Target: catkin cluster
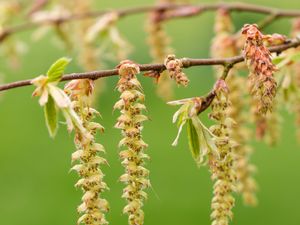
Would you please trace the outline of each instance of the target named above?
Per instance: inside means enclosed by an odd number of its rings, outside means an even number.
[[[105,151],[103,146],[95,141],[95,135],[98,130],[103,131],[103,127],[98,123],[92,121],[95,116],[99,114],[96,110],[90,107],[91,95],[92,94],[94,85],[92,80],[84,79],[86,80],[74,80],[68,83],[65,88],[65,92],[69,95],[72,101],[72,105],[75,111],[81,119],[84,127],[90,135],[84,135],[77,129],[75,129],[75,137],[74,142],[77,150],[72,155],[72,162],[77,162],[77,164],[71,169],[76,171],[80,177],[75,186],[81,188],[84,193],[82,199],[82,203],[77,209],[80,214],[82,214],[78,221],[78,224],[95,225],[99,225],[108,224],[105,218],[105,214],[109,209],[109,205],[107,201],[101,197],[101,193],[109,188],[103,180],[104,175],[99,166],[102,164],[107,164],[107,161],[98,154],[106,152]]]
[[[230,130],[232,129],[234,123],[228,114],[228,107],[230,103],[228,99],[228,89],[224,80],[218,80],[215,87],[216,96],[211,105],[212,111],[209,117],[213,119],[218,123],[210,127],[211,132],[217,137],[215,143],[218,150],[218,154],[211,154],[209,157],[209,166],[212,174],[212,178],[215,182],[213,188],[213,197],[211,205],[212,211],[211,217],[213,221],[212,225],[225,225],[229,224],[229,220],[233,217],[232,209],[235,201],[232,194],[236,189],[235,185],[236,183],[236,175],[234,169],[234,148],[236,147],[236,143],[232,139]]]
[[[243,27],[242,32],[246,38],[246,40],[243,51],[247,65],[250,71],[249,78],[251,93],[256,103],[256,114],[260,114],[265,115],[267,112],[272,110],[273,100],[275,96],[277,84],[273,76],[275,70],[275,66],[273,65],[270,52],[267,47],[264,46],[263,41],[263,35],[258,29],[257,25],[250,25],[248,24]]]
[[[233,129],[231,131],[232,138],[240,144],[234,149],[234,154],[235,158],[234,163],[234,168],[236,172],[237,180],[237,191],[242,195],[244,203],[247,205],[255,205],[257,201],[255,194],[257,188],[256,183],[252,176],[255,167],[250,164],[249,160],[252,153],[252,149],[248,144],[249,136],[249,132],[245,125],[246,123],[244,112],[244,108],[247,104],[244,87],[240,85],[245,82],[244,78],[240,77],[236,68],[232,68],[229,72],[226,82],[230,90],[228,97],[231,103],[228,107],[228,115],[236,122]],[[214,25],[215,36],[212,43],[211,54],[213,57],[220,58],[232,57],[238,54],[237,44],[233,32],[234,28],[229,11],[222,8],[216,12],[215,27]],[[217,67],[216,74],[218,75],[223,68]]]
[[[123,146],[126,148],[120,152],[120,157],[122,160],[122,164],[125,168],[125,172],[119,179],[127,185],[124,189],[122,197],[127,200],[127,204],[124,208],[123,212],[129,215],[129,219],[128,221],[130,225],[142,225],[144,222],[143,201],[147,198],[147,194],[143,191],[150,186],[150,182],[148,178],[149,172],[144,166],[145,160],[149,157],[143,152],[147,145],[142,139],[142,130],[143,128],[142,123],[148,119],[142,112],[146,108],[143,103],[144,99],[144,95],[140,84],[136,77],[139,72],[139,66],[130,61],[127,60],[120,63],[118,67],[119,71],[120,79],[117,85],[117,89],[121,93],[120,100],[115,104],[114,109],[119,109],[121,113],[116,123],[115,127],[122,130],[123,139],[120,141],[119,146]]]
[[[180,59],[176,59],[175,55],[168,55],[165,60],[164,63],[167,69],[171,79],[175,80],[178,85],[187,86],[189,82],[189,80],[186,75],[182,72],[183,65]]]
[[[228,113],[230,117],[234,119],[235,123],[234,127],[231,131],[232,137],[238,144],[234,149],[234,157],[235,155],[234,166],[237,177],[237,190],[242,196],[244,204],[253,206],[257,204],[257,200],[256,196],[257,186],[256,182],[252,176],[256,169],[255,166],[250,163],[250,156],[252,155],[253,149],[249,146],[248,141],[250,136],[249,131],[246,126],[246,116],[243,110],[248,101],[245,101],[245,95],[243,94],[245,91],[241,83],[245,83],[244,77],[238,77],[237,71],[231,70],[232,73],[230,73],[227,79],[227,83],[230,90],[228,97],[231,103],[229,107]]]

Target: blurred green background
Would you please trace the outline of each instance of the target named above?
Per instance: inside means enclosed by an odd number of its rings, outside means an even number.
[[[71,165],[70,156],[74,149],[72,135],[67,133],[63,124],[55,140],[50,139],[44,123],[43,112],[35,99],[30,98],[34,87],[26,87],[8,91],[1,96],[0,107],[0,225],[57,225],[76,224],[77,218],[76,207],[80,204],[81,192],[73,187],[78,178],[75,173],[68,173]],[[210,200],[212,196],[212,183],[206,168],[197,168],[190,154],[184,134],[177,148],[170,146],[178,129],[170,120],[177,107],[168,106],[154,94],[155,90],[152,80],[140,77],[146,96],[146,102],[151,120],[145,124],[144,139],[149,144],[148,153],[152,159],[146,164],[151,172],[151,181],[154,188],[148,190],[149,198],[145,206],[145,225],[200,225],[210,224]],[[241,198],[237,197],[232,225],[300,225],[300,219],[300,149],[295,136],[295,129],[292,115],[283,112],[281,142],[273,149],[262,143],[252,142],[255,149],[252,161],[258,168],[256,178],[259,185],[259,205],[254,208],[243,206]],[[110,166],[103,168],[110,191],[104,194],[111,204],[111,210],[107,217],[111,224],[127,224],[127,216],[121,214],[125,202],[120,197],[123,185],[117,181],[123,171],[118,155],[119,150],[117,144],[120,139],[120,131],[112,128],[119,112],[112,113],[112,108],[119,95],[114,89],[118,77],[105,78],[107,87],[99,99],[97,109],[102,113],[103,119],[99,120],[107,130],[98,140],[105,145]],[[178,57],[208,57],[210,42],[213,35],[213,25],[214,13],[210,12],[197,17],[185,19],[178,19],[167,23],[167,29],[172,38],[172,44]],[[16,35],[30,44],[30,49],[22,59],[22,68],[14,72],[5,65],[4,58],[0,63],[0,70],[5,76],[5,82],[31,78],[45,72],[51,63],[60,57],[69,54],[53,47],[49,38],[34,44],[30,39],[30,31]],[[147,63],[151,61],[148,51],[144,29],[145,15],[134,15],[123,20],[118,24],[125,37],[135,46],[130,58],[140,63]],[[189,88],[176,88],[176,99],[205,94],[213,84],[212,67],[198,67],[185,70],[191,80]],[[99,1],[98,8],[115,8],[150,4],[154,1],[127,0]],[[282,8],[300,9],[299,0],[276,1],[270,0],[251,1],[247,2]],[[245,23],[253,23],[264,17],[251,13],[234,13],[235,24],[238,29]],[[289,34],[290,20],[282,19],[268,27],[264,32]],[[74,60],[66,72],[77,72],[81,70]],[[112,69],[118,62],[114,62],[108,65]],[[209,122],[204,114],[204,121]]]

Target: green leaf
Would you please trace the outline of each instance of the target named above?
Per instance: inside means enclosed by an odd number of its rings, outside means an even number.
[[[216,138],[209,130],[200,120],[197,116],[193,116],[195,117],[191,117],[192,122],[195,129],[197,133],[199,142],[199,155],[198,160],[196,160],[199,166],[205,164],[205,160],[210,153],[214,154],[218,156],[218,149],[215,144],[215,138]]]
[[[44,111],[46,123],[49,133],[52,138],[54,138],[56,134],[58,126],[58,118],[57,111],[54,100],[53,100],[52,96],[49,96],[48,100],[44,108]]]
[[[64,91],[62,90],[58,87],[52,84],[48,84],[48,90],[50,94],[58,108],[63,109],[61,108],[66,108],[70,107],[71,103],[71,101]]]
[[[199,139],[198,136],[197,132],[195,128],[191,119],[188,119],[187,122],[187,129],[188,141],[189,145],[193,158],[197,161],[199,157],[200,153]]]
[[[187,104],[185,104],[180,107],[180,108],[173,116],[173,122],[174,124],[177,120],[178,131],[177,135],[173,143],[172,142],[172,146],[176,146],[178,143],[179,137],[182,131],[182,129],[186,122],[188,118],[188,111],[189,105]]]
[[[52,64],[47,73],[49,83],[50,82],[58,82],[61,78],[67,65],[69,64],[71,60],[70,58],[63,57],[59,59],[53,64]]]
[[[178,143],[179,138],[182,131],[182,129],[186,122],[186,120],[185,120],[181,122],[179,126],[177,135],[175,139],[172,144],[172,146],[176,146]]]

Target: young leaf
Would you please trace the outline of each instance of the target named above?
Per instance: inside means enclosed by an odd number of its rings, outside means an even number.
[[[191,119],[188,119],[187,122],[187,129],[188,141],[189,145],[193,158],[197,161],[198,161],[200,152],[199,140],[197,132],[195,128]]]
[[[172,142],[172,146],[176,146],[178,143],[179,137],[182,131],[182,129],[186,122],[188,118],[188,114],[189,104],[183,104],[178,111],[177,110],[173,116],[173,122],[174,124],[177,120],[178,131],[177,135],[173,143]]]
[[[69,98],[65,93],[65,92],[58,87],[54,85],[49,83],[48,85],[47,83],[48,90],[50,94],[53,98],[53,99],[58,107],[59,108],[66,108],[70,107],[71,103],[71,102]]]
[[[52,64],[47,73],[49,83],[50,82],[58,82],[61,78],[67,65],[69,64],[71,60],[70,58],[63,57],[59,59],[53,64]]]
[[[58,121],[57,117],[58,117],[57,113],[57,109],[55,105],[55,103],[52,97],[50,96],[49,95],[48,100],[44,108],[44,111],[46,123],[49,133],[52,138],[54,138],[56,134],[58,126]]]
[[[177,135],[175,139],[172,144],[172,146],[176,146],[178,143],[179,138],[182,131],[182,129],[186,122],[186,120],[182,121],[178,126],[179,126]]]
[[[193,125],[198,135],[199,143],[199,157],[198,161],[197,161],[199,165],[203,164],[203,162],[205,158],[210,153],[212,153],[219,157],[218,153],[218,149],[215,144],[215,138],[216,138],[209,130],[200,120],[197,116],[191,118]]]

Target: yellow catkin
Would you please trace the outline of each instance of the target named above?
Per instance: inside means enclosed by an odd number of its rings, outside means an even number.
[[[127,205],[124,207],[123,212],[129,215],[128,223],[131,225],[142,225],[144,222],[143,201],[147,198],[147,194],[143,191],[150,186],[149,175],[149,171],[144,167],[145,159],[149,157],[144,152],[147,145],[142,138],[142,130],[143,128],[142,123],[149,118],[142,114],[142,111],[146,109],[143,103],[144,99],[144,95],[141,90],[141,86],[135,75],[139,73],[139,67],[131,61],[125,60],[127,61],[122,61],[118,67],[120,76],[120,79],[117,85],[117,89],[121,93],[120,100],[115,104],[114,109],[120,109],[121,114],[117,120],[115,127],[122,130],[123,139],[120,141],[119,145],[124,147],[125,149],[120,152],[120,156],[122,160],[122,164],[125,168],[125,172],[119,179],[127,185],[124,189],[122,197],[127,200]]]
[[[107,164],[106,160],[98,154],[105,152],[104,147],[100,144],[96,142],[95,137],[97,131],[103,131],[103,127],[97,122],[93,122],[93,118],[99,113],[94,109],[90,107],[91,101],[91,97],[94,87],[93,81],[85,79],[86,80],[74,80],[68,83],[65,88],[66,93],[69,94],[74,109],[83,122],[83,125],[90,135],[89,136],[82,134],[79,129],[75,129],[75,139],[74,139],[76,150],[72,155],[72,162],[77,162],[77,164],[71,169],[76,171],[79,174],[80,178],[75,186],[81,188],[83,191],[82,203],[78,208],[78,212],[82,215],[78,220],[78,224],[95,225],[101,225],[108,224],[105,218],[105,214],[109,209],[109,204],[101,195],[102,192],[109,188],[103,180],[104,175],[100,168],[100,164]]]
[[[236,189],[236,175],[234,165],[234,149],[236,145],[231,136],[231,131],[233,124],[233,120],[229,117],[228,108],[230,104],[228,97],[228,90],[224,80],[218,80],[215,89],[216,93],[216,96],[212,103],[212,112],[209,117],[213,119],[218,123],[210,127],[211,132],[217,137],[215,143],[218,150],[218,154],[210,154],[209,159],[209,165],[212,176],[212,180],[214,181],[213,192],[213,197],[211,205],[212,210],[211,217],[213,221],[211,225],[227,225],[233,216],[232,209],[234,206],[235,200],[232,194]]]
[[[234,150],[234,170],[236,171],[237,181],[237,191],[242,195],[244,203],[247,205],[255,205],[257,201],[255,194],[257,188],[256,183],[252,176],[252,174],[255,168],[249,161],[252,151],[251,147],[247,144],[250,137],[248,129],[246,127],[246,122],[244,112],[245,105],[248,105],[245,94],[245,89],[241,84],[245,83],[245,79],[239,76],[238,71],[234,68],[230,70],[226,83],[227,82],[230,91],[228,95],[229,100],[231,103],[228,107],[228,114],[236,123],[234,127],[231,131],[232,138],[239,144]],[[238,54],[238,49],[236,41],[233,34],[234,29],[229,12],[225,9],[219,9],[216,14],[215,24],[214,28],[215,36],[212,42],[211,53],[212,57],[219,58],[233,57]],[[216,67],[216,74],[218,75],[223,68],[221,67]]]
[[[273,108],[272,113],[268,113],[266,116],[266,131],[264,139],[268,145],[273,146],[277,144],[280,138],[280,129],[281,117],[280,117],[278,101],[275,99],[273,103]]]
[[[231,132],[234,140],[236,140],[239,145],[234,149],[235,155],[235,160],[234,165],[237,177],[237,191],[242,195],[243,201],[245,205],[255,206],[257,204],[257,200],[256,196],[257,186],[256,182],[253,177],[253,173],[255,172],[255,166],[250,163],[250,158],[252,154],[253,150],[249,145],[248,141],[250,137],[250,133],[246,126],[246,120],[244,112],[244,108],[247,103],[245,100],[245,88],[241,84],[246,82],[243,77],[239,77],[236,71],[232,70],[227,79],[227,83],[230,90],[229,95],[229,100],[231,101],[231,105],[229,107],[229,114],[231,118],[233,118],[236,123],[234,127]]]

